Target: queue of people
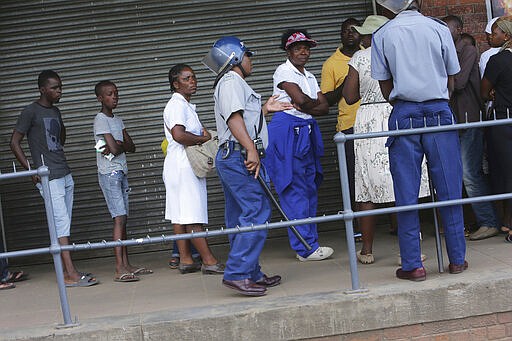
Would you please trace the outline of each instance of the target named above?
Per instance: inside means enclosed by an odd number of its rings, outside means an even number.
[[[323,155],[322,136],[315,118],[328,114],[330,105],[339,105],[337,130],[348,134],[452,124],[455,119],[459,122],[475,121],[482,109],[483,101],[492,100],[496,119],[508,117],[512,102],[512,17],[502,17],[491,24],[490,45],[499,50],[486,63],[481,82],[476,47],[462,36],[462,21],[456,16],[444,17],[444,23],[420,14],[421,1],[376,0],[397,16],[392,20],[376,15],[369,16],[362,25],[354,18],[345,19],[341,27],[341,47],[323,64],[321,85],[305,67],[317,43],[305,29],[293,28],[282,33],[280,46],[287,60],[278,66],[273,76],[273,94],[265,103],[247,82],[253,70],[251,50],[236,36],[224,36],[214,43],[202,62],[216,75],[213,99],[219,146],[215,164],[225,197],[225,223],[228,228],[264,224],[271,219],[271,203],[261,183],[273,183],[283,209],[290,220],[317,216],[318,190],[323,178],[320,159]],[[420,198],[429,195],[427,165],[439,200],[461,199],[463,183],[469,197],[512,191],[512,177],[507,171],[512,162],[507,148],[512,146],[510,126],[495,126],[487,130],[488,158],[492,182],[489,190],[482,170],[484,138],[483,129],[417,134],[355,141],[347,154],[352,199],[360,210],[369,210],[380,204],[413,205]],[[171,68],[168,75],[172,95],[163,111],[164,153],[163,179],[166,191],[165,219],[170,221],[176,235],[201,231],[208,222],[206,178],[195,176],[185,151],[186,146],[201,145],[213,137],[200,121],[192,100],[199,87],[195,73],[189,65],[179,63]],[[69,244],[73,190],[73,180],[63,150],[66,133],[60,110],[55,106],[62,94],[62,84],[58,73],[45,69],[38,78],[40,98],[22,111],[11,138],[11,150],[24,168],[32,168],[20,144],[26,134],[32,155],[42,155],[50,171],[51,196],[59,241],[63,245]],[[200,271],[204,274],[222,275],[224,286],[246,296],[263,296],[272,287],[281,284],[282,276],[265,274],[258,263],[268,231],[262,230],[229,235],[230,249],[225,266],[214,256],[205,237],[177,241],[169,265],[184,274]],[[95,94],[102,107],[94,122],[94,136],[97,152],[98,180],[113,222],[113,241],[126,239],[129,189],[126,153],[135,152],[136,147],[119,116],[113,112],[118,103],[118,88],[107,79],[96,84]],[[396,272],[397,278],[418,281],[427,279],[420,242],[420,224],[417,210],[396,213],[401,266]],[[440,208],[449,259],[449,273],[456,274],[468,269],[462,205]],[[501,223],[491,202],[472,205],[480,228],[469,239],[477,240],[497,235],[501,225],[507,241],[512,243],[510,200],[503,204]],[[319,243],[316,224],[303,224],[295,228],[311,248],[306,248],[293,231],[288,232],[291,248],[299,261],[319,261],[330,258],[335,250]],[[153,270],[129,263],[127,247],[115,247],[115,282],[135,282]],[[69,252],[62,252],[66,286],[86,287],[100,283],[93,273],[76,271]],[[376,262],[372,249],[376,224],[373,216],[359,220],[364,242],[356,257],[363,265]],[[6,284],[22,279],[24,273],[3,271],[1,290],[15,286]],[[274,115],[267,127],[266,117],[270,112]],[[34,177],[33,182],[41,190],[40,179]],[[35,156],[32,161],[37,168],[41,160]]]

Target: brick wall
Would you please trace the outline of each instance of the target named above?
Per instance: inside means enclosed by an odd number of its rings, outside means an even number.
[[[432,322],[364,332],[311,339],[307,341],[385,341],[389,340],[400,341],[473,341],[500,340],[512,340],[512,311],[507,312],[496,313],[453,320]]]
[[[463,31],[474,36],[478,43],[480,50],[483,51],[489,48],[485,37],[484,30],[487,23],[487,12],[485,2],[484,0],[423,0],[422,9],[422,13],[426,15],[441,18],[448,15],[456,15],[462,18],[464,25]]]

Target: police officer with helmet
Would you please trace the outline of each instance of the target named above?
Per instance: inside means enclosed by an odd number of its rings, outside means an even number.
[[[269,200],[257,179],[259,174],[268,179],[261,158],[268,143],[268,135],[264,114],[291,108],[291,104],[276,101],[276,96],[271,97],[262,107],[261,98],[247,83],[246,79],[252,72],[251,52],[238,37],[226,36],[217,40],[203,60],[204,64],[217,75],[214,94],[216,127],[219,139],[219,150],[216,157],[216,168],[225,194],[225,223],[228,228],[243,227],[267,223],[271,217],[271,208]],[[260,270],[259,259],[267,234],[267,230],[260,230],[229,235],[231,249],[229,253],[222,285],[248,296],[261,296],[266,294],[268,287],[279,285],[282,277],[278,275],[269,277]]]

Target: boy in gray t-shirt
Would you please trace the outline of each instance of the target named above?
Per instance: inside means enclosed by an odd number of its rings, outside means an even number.
[[[57,73],[51,70],[45,70],[40,73],[38,79],[40,98],[35,102],[27,106],[19,116],[10,141],[10,146],[13,153],[22,166],[26,169],[30,168],[29,162],[21,146],[21,142],[26,134],[35,168],[41,166],[43,157],[44,163],[50,170],[49,181],[54,217],[58,237],[60,245],[68,245],[69,241],[73,199],[74,184],[70,169],[67,164],[63,149],[66,137],[66,132],[60,111],[54,104],[60,100],[62,92],[62,85],[61,80]],[[93,285],[99,283],[92,274],[80,273],[74,267],[69,251],[62,251],[61,255],[64,269],[64,277],[66,286],[81,287]],[[32,178],[34,184],[41,190],[40,179],[37,175]]]
[[[108,209],[114,222],[113,231],[113,240],[126,240],[126,229],[128,210],[128,199],[129,189],[127,176],[128,170],[125,152],[135,152],[135,146],[125,127],[121,118],[113,113],[118,103],[118,91],[116,86],[113,82],[106,80],[96,84],[95,91],[98,101],[102,104],[101,112],[96,115],[94,122],[94,137],[96,142],[98,174],[98,180],[106,201]],[[114,281],[119,282],[131,282],[140,280],[137,275],[150,274],[152,270],[142,267],[133,266],[129,264],[127,246],[114,247],[116,262]]]

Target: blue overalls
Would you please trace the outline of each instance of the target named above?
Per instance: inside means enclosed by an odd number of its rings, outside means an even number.
[[[323,144],[320,131],[316,120],[312,119],[307,120],[282,112],[277,112],[268,126],[269,136],[269,144],[265,161],[269,175],[279,196],[281,207],[290,220],[315,217],[317,212],[318,195],[317,191],[323,179],[322,169],[320,163],[320,158],[323,154]],[[305,239],[312,248],[309,252],[289,228],[288,233],[290,245],[297,254],[305,258],[315,251],[319,247],[316,223],[295,226],[300,235]]]
[[[240,150],[235,150],[233,141],[230,141],[229,155],[222,147],[216,155],[216,168],[225,194],[225,219],[227,228],[246,227],[270,222],[271,216],[271,208],[269,200],[257,179],[247,171]],[[260,269],[259,256],[263,248],[267,234],[267,230],[259,230],[259,231],[230,234],[229,239],[231,247],[226,264],[224,275],[224,280],[236,280],[251,279],[254,283],[264,276]],[[265,178],[263,163],[259,173]]]
[[[390,137],[386,145],[389,149],[390,169],[393,180],[396,206],[417,204],[421,177],[421,166],[424,154],[426,157],[430,173],[439,201],[460,199],[462,195],[462,166],[459,140],[457,131],[452,131]],[[412,102],[397,100],[389,119],[389,130],[404,129],[422,127],[452,124],[453,116],[446,100],[434,100],[423,102]],[[417,210],[397,213],[399,231],[398,235],[402,261],[402,270],[409,271],[422,267],[419,236],[420,230],[420,224]],[[448,255],[451,264],[460,265],[464,264],[466,246],[464,236],[463,210],[461,205],[439,208],[443,224]]]

